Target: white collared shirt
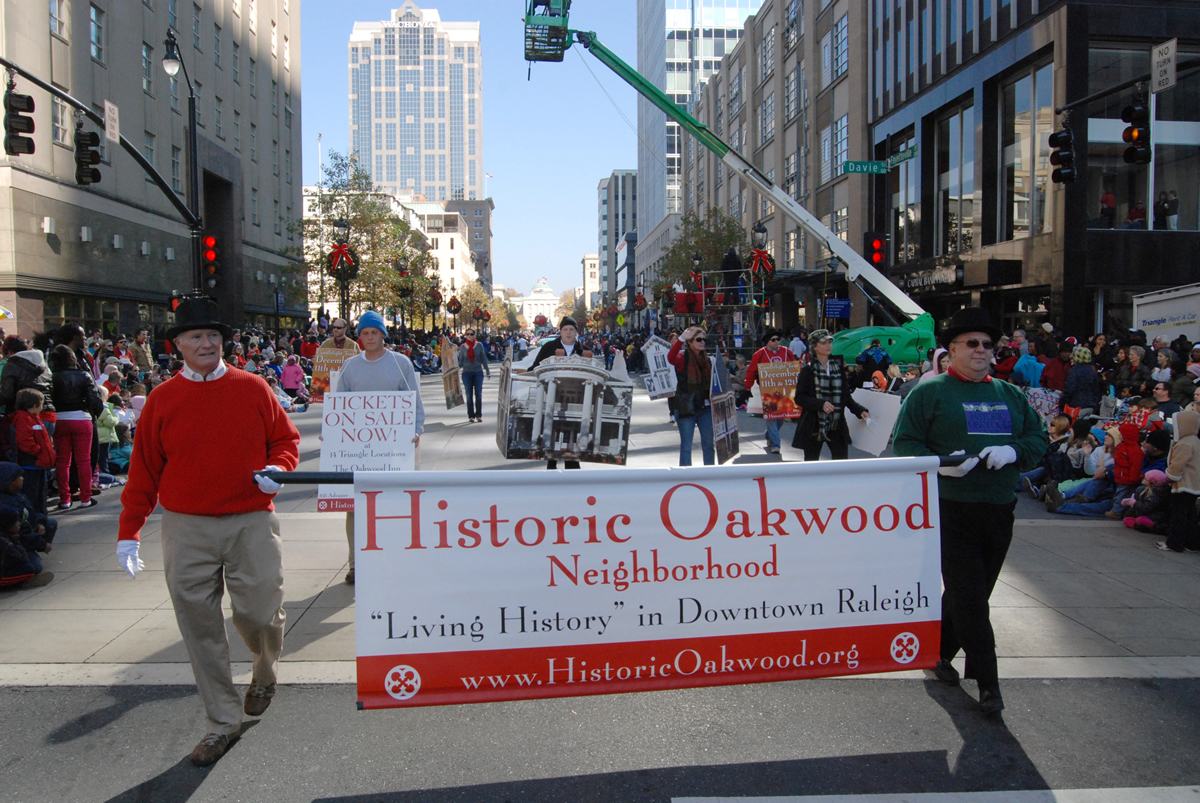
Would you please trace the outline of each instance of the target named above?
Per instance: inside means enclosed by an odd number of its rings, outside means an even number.
[[[206,376],[192,369],[185,361],[183,367],[180,372],[180,375],[189,380],[199,382],[213,381],[222,377],[228,369],[227,365],[224,361],[218,362],[218,367]]]

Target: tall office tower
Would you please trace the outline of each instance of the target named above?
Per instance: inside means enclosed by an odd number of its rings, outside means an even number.
[[[420,8],[411,0],[392,12],[390,21],[356,22],[348,44],[351,148],[379,188],[392,194],[420,194],[431,200],[475,200],[484,198],[482,115],[482,59],[479,22],[443,22],[437,10]]]
[[[103,115],[107,101],[119,108],[120,133],[161,176],[163,185],[148,181],[144,168],[122,147],[106,140],[102,128],[88,119],[79,121],[83,131],[100,133],[100,183],[79,184],[76,177],[74,108],[28,80],[16,76],[16,92],[32,96],[35,106],[34,154],[0,157],[0,306],[17,318],[3,321],[6,332],[27,337],[73,322],[111,338],[146,326],[159,344],[175,319],[169,301],[172,291],[190,292],[197,280],[190,234],[171,196],[186,200],[190,194],[189,81],[195,98],[199,214],[206,234],[214,237],[220,266],[206,290],[231,326],[302,327],[308,315],[301,265],[290,253],[301,241],[290,225],[301,212],[301,34],[299,2],[283,0],[228,2],[35,2],[0,0],[1,54]],[[169,75],[162,65],[168,29],[174,33],[185,72]],[[282,292],[282,314],[276,319],[277,290]]]
[[[599,260],[597,254],[585,254],[581,260],[581,268],[583,283],[580,292],[582,296],[585,309],[593,309],[598,305],[599,275]]]
[[[637,0],[637,70],[670,96],[674,102],[690,110],[697,91],[710,76],[720,69],[721,59],[739,40],[746,18],[759,10],[763,0]],[[638,214],[643,230],[649,232],[668,214],[682,212],[682,135],[678,125],[667,121],[664,113],[639,96],[638,103],[638,171],[642,186]]]
[[[599,277],[598,292],[602,295],[616,293],[616,275],[619,262],[618,246],[623,242],[626,233],[636,231],[638,227],[638,175],[636,170],[616,170],[608,177],[600,180],[598,187],[598,235]]]

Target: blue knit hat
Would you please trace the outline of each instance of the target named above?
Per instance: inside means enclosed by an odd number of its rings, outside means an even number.
[[[387,328],[383,318],[377,311],[369,310],[361,315],[358,321],[357,328],[359,336],[365,328],[376,328],[386,335],[387,333]]]

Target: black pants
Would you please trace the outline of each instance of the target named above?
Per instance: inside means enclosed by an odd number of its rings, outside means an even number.
[[[580,465],[579,461],[571,460],[565,460],[565,469],[580,469]],[[554,470],[557,468],[557,459],[551,458],[547,462],[547,469]]]
[[[830,451],[833,460],[841,460],[848,459],[848,452],[849,444],[844,441],[839,437],[824,442],[814,441],[804,448],[804,461],[818,461],[820,458],[822,447],[828,444]]]
[[[1197,496],[1186,492],[1169,494],[1168,506],[1169,518],[1167,546],[1174,551],[1181,552],[1186,549],[1200,550],[1200,523],[1196,509]]]
[[[989,599],[996,583],[1012,539],[1015,502],[1001,505],[957,502],[941,499],[940,504],[942,576],[945,588],[943,594],[940,657],[949,662],[962,650],[966,655],[966,677],[976,679],[981,690],[996,688],[999,684],[994,632],[990,620]]]

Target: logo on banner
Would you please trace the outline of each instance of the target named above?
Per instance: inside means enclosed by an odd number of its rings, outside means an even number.
[[[904,632],[896,636],[893,640],[890,647],[892,658],[900,664],[907,664],[913,661],[919,653],[920,643],[916,635],[910,632]]]
[[[417,694],[421,686],[421,679],[419,674],[413,667],[405,665],[397,665],[387,672],[384,684],[385,689],[390,696],[400,702],[411,698]],[[893,644],[893,654],[896,648]]]

